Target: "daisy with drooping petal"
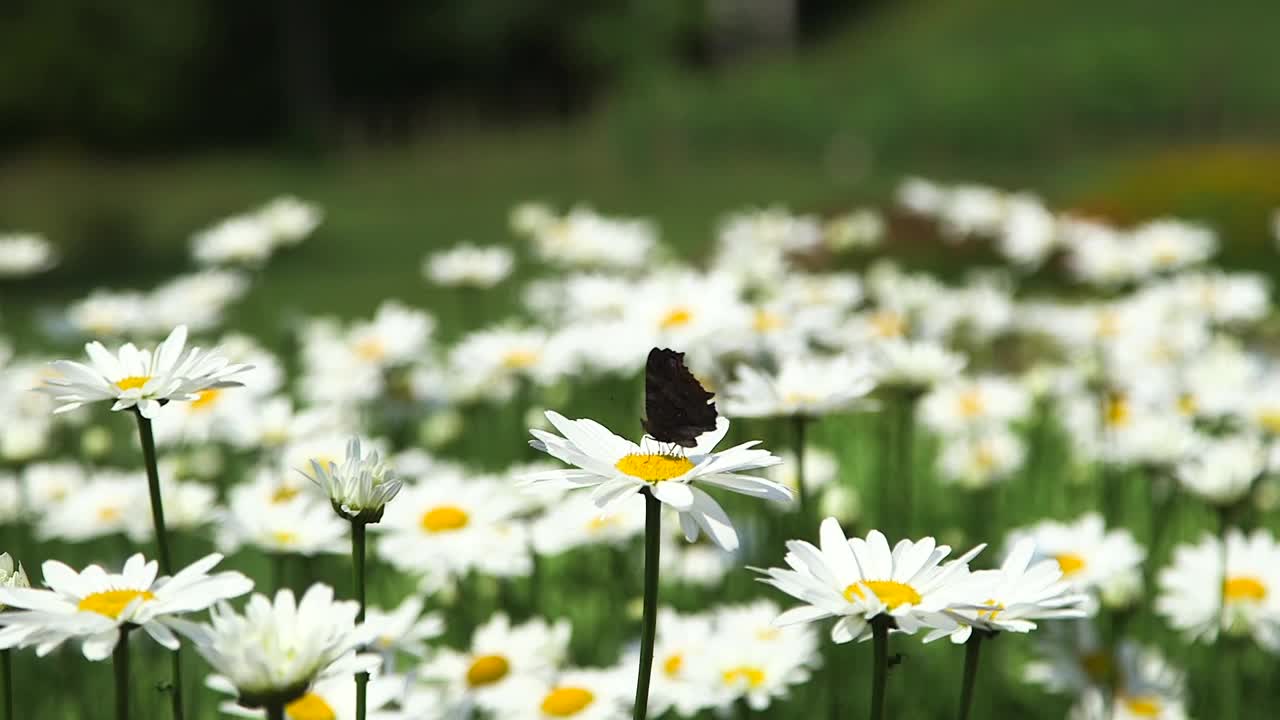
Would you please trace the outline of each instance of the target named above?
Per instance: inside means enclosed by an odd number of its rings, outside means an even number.
[[[1213,642],[1220,632],[1249,636],[1269,651],[1280,652],[1280,545],[1266,530],[1257,530],[1248,536],[1232,528],[1226,535],[1226,566],[1224,571],[1222,540],[1207,534],[1197,545],[1182,545],[1174,549],[1172,566],[1162,569],[1158,576],[1159,594],[1154,607],[1174,628],[1185,633],[1193,640]]]
[[[834,642],[840,643],[871,638],[870,620],[885,614],[896,622],[896,629],[911,634],[923,626],[936,627],[939,614],[953,603],[957,582],[967,574],[967,563],[985,547],[981,544],[950,563],[941,564],[951,551],[950,546],[938,545],[931,536],[918,541],[902,540],[891,550],[884,535],[878,531],[872,530],[866,538],[846,538],[836,518],[826,518],[820,527],[820,547],[803,540],[788,541],[787,568],[771,568],[759,571],[765,576],[762,580],[805,603],[779,615],[775,622],[780,626],[837,618],[831,635]]]
[[[71,361],[55,361],[52,366],[60,376],[46,380],[42,390],[54,396],[61,405],[54,412],[66,412],[92,402],[112,400],[114,411],[135,408],[146,418],[153,418],[162,404],[171,401],[189,401],[197,399],[201,391],[241,385],[231,377],[250,369],[247,365],[231,364],[215,352],[194,348],[186,349],[187,328],[179,325],[155,351],[139,349],[130,343],[123,345],[115,355],[97,341],[85,345],[93,367]]]
[[[289,589],[279,590],[273,600],[261,594],[251,596],[242,615],[223,602],[212,606],[210,624],[186,626],[185,631],[195,642],[198,651],[217,673],[225,677],[238,694],[239,704],[251,708],[285,705],[304,697],[313,684],[328,677],[346,676],[344,680],[350,683],[350,674],[375,669],[381,660],[375,655],[356,655],[354,651],[368,640],[366,631],[354,622],[360,605],[354,601],[335,601],[333,589],[323,583],[310,586],[299,601]]]
[[[0,602],[10,610],[0,614],[0,648],[36,646],[37,655],[44,656],[69,639],[82,637],[82,651],[87,660],[98,661],[108,657],[119,641],[122,625],[139,626],[157,642],[169,649],[179,648],[179,641],[172,629],[183,629],[178,615],[201,611],[220,601],[245,594],[252,589],[253,582],[239,572],[227,571],[211,575],[207,572],[223,559],[221,555],[211,554],[169,577],[157,578],[158,566],[155,561],[147,562],[140,553],[127,560],[121,573],[113,575],[95,564],[78,573],[58,561],[46,561],[42,567],[42,574],[48,589],[0,588]]]
[[[1035,553],[1034,541],[1025,538],[1015,546],[999,569],[973,572],[956,586],[959,599],[944,612],[957,623],[953,629],[941,628],[926,636],[925,643],[949,634],[953,643],[959,644],[968,641],[974,629],[995,633],[1003,631],[1025,633],[1036,628],[1035,620],[1085,617],[1088,597],[1075,591],[1062,580],[1062,572],[1056,560],[1045,559],[1032,564]]]
[[[775,482],[742,473],[778,464],[781,460],[767,451],[755,448],[756,440],[717,453],[713,450],[729,431],[729,420],[717,417],[717,428],[700,436],[694,447],[688,449],[659,443],[647,435],[637,444],[619,437],[595,421],[587,419],[570,420],[551,410],[545,415],[562,436],[533,428],[531,446],[576,467],[529,474],[522,479],[530,483],[552,483],[566,487],[593,488],[592,498],[603,508],[646,489],[658,500],[676,509],[687,540],[694,541],[701,531],[707,533],[722,549],[735,550],[739,540],[730,520],[719,504],[698,485],[703,484],[754,497],[789,502],[792,492]]]

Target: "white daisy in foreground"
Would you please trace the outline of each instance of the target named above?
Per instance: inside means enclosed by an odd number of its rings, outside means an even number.
[[[1014,547],[1026,537],[1034,540],[1038,556],[1057,560],[1066,581],[1075,588],[1082,590],[1097,590],[1102,593],[1104,601],[1127,601],[1140,590],[1140,566],[1146,555],[1145,551],[1136,541],[1130,531],[1124,529],[1106,530],[1102,516],[1096,513],[1087,513],[1072,524],[1049,520],[1029,528],[1012,532],[1007,543]]]
[[[242,595],[252,590],[253,582],[241,573],[230,571],[209,575],[208,571],[222,559],[221,555],[211,554],[169,577],[156,578],[158,563],[145,561],[141,554],[135,554],[126,561],[122,573],[113,574],[94,564],[79,573],[58,561],[46,561],[41,568],[48,590],[12,587],[0,588],[0,603],[9,609],[0,615],[0,648],[36,646],[37,655],[44,656],[68,639],[82,638],[82,652],[87,659],[95,661],[107,658],[118,643],[122,625],[138,626],[165,648],[176,649],[180,643],[170,627],[185,631],[185,624],[177,616],[206,609],[216,602]]]
[[[952,562],[941,564],[951,551],[950,546],[938,545],[931,536],[918,541],[902,540],[891,550],[884,535],[873,529],[866,538],[846,538],[838,520],[828,517],[820,527],[820,548],[802,540],[788,540],[785,560],[790,569],[774,568],[759,570],[766,576],[761,580],[806,603],[781,614],[775,622],[780,626],[817,621],[832,617],[839,619],[832,630],[832,641],[842,643],[871,637],[870,620],[881,615],[888,615],[902,632],[913,633],[922,626],[950,625],[939,614],[952,604],[958,584],[968,573],[967,563],[986,546],[980,545]]]
[[[376,523],[381,519],[385,506],[401,489],[403,482],[394,476],[381,460],[377,451],[372,449],[367,455],[362,453],[360,439],[353,437],[348,441],[345,461],[340,464],[330,461],[311,460],[311,473],[303,473],[323,490],[329,497],[335,511],[345,519],[366,523]]]
[[[1035,542],[1027,538],[1016,545],[999,570],[976,571],[958,584],[958,595],[968,595],[970,599],[957,601],[945,613],[957,622],[953,629],[940,628],[925,638],[926,643],[949,634],[953,643],[966,643],[975,628],[993,633],[1002,631],[1026,633],[1037,627],[1035,620],[1086,617],[1087,596],[1073,591],[1062,579],[1062,572],[1056,560],[1047,559],[1031,564],[1035,553]]]
[[[1280,651],[1280,545],[1266,530],[1258,530],[1247,536],[1232,528],[1226,536],[1226,566],[1224,572],[1222,543],[1217,537],[1207,534],[1197,545],[1182,545],[1174,549],[1172,566],[1162,569],[1158,577],[1160,592],[1154,607],[1172,626],[1195,640],[1213,642],[1221,631],[1233,635],[1248,635],[1269,651]]]
[[[700,531],[707,533],[721,548],[731,551],[738,547],[738,538],[731,521],[719,504],[696,484],[703,484],[758,498],[790,502],[791,492],[780,484],[742,472],[773,466],[781,460],[767,451],[754,448],[756,440],[719,452],[712,451],[728,432],[729,420],[717,417],[717,428],[698,437],[695,447],[687,449],[660,443],[645,435],[639,445],[616,435],[591,419],[570,420],[551,410],[545,416],[564,437],[532,428],[531,446],[573,466],[577,469],[552,470],[525,475],[525,483],[551,483],[570,488],[592,487],[596,505],[607,507],[645,489],[658,500],[676,509],[687,540],[696,540]]]
[[[335,601],[333,588],[317,583],[306,591],[299,602],[288,589],[278,591],[273,601],[260,593],[249,598],[243,616],[222,602],[211,609],[211,624],[190,626],[186,630],[196,643],[197,650],[219,674],[223,675],[238,694],[240,706],[255,708],[275,703],[286,704],[303,698],[314,683],[324,678],[370,671],[378,666],[379,658],[374,655],[354,655],[355,650],[367,640],[367,633],[354,623],[360,605],[354,601]]]
[[[60,404],[55,413],[66,412],[94,402],[112,400],[114,411],[135,408],[145,417],[153,418],[162,404],[171,401],[189,401],[197,399],[202,391],[241,385],[231,377],[251,368],[247,365],[230,363],[215,352],[202,350],[198,347],[186,348],[187,326],[177,326],[155,351],[137,348],[131,343],[125,344],[114,355],[96,340],[84,346],[93,366],[71,361],[56,361],[51,365],[60,377],[47,379],[41,390],[54,396]]]
[[[776,373],[768,373],[746,365],[738,366],[735,380],[725,389],[725,412],[734,416],[749,417],[799,416],[810,417],[846,409],[875,388],[872,365],[863,358],[846,355],[838,355],[830,358],[810,357],[790,357],[784,360]]]

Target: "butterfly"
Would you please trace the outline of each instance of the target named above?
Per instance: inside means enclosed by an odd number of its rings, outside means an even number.
[[[698,436],[716,428],[717,413],[712,394],[701,385],[684,364],[684,353],[662,348],[653,348],[648,355],[645,373],[645,406],[646,418],[642,420],[643,429],[656,440],[688,448],[695,447]]]

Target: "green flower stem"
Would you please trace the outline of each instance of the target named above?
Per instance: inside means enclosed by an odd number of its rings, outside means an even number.
[[[1228,506],[1218,508],[1218,533],[1221,549],[1222,576],[1218,584],[1220,593],[1219,626],[1214,653],[1220,676],[1218,684],[1219,695],[1219,710],[1218,717],[1225,718],[1239,717],[1240,707],[1240,697],[1242,688],[1239,656],[1242,649],[1239,643],[1231,642],[1224,624],[1227,619],[1227,600],[1225,594],[1225,585],[1229,576],[1228,565],[1229,555],[1227,547],[1227,537],[1232,521],[1235,508]]]
[[[366,525],[363,521],[353,519],[351,523],[352,527],[352,552],[355,590],[359,605],[357,617],[357,625],[365,621],[366,607],[365,560],[366,550]],[[366,720],[367,686],[369,675],[366,671],[355,674],[356,690],[356,720]]]
[[[4,649],[0,654],[0,667],[2,667],[3,680],[4,688],[5,720],[14,720],[14,707],[12,673],[12,658],[10,649]]]
[[[148,481],[154,533],[157,545],[161,574],[171,576],[174,572],[164,515],[152,423],[135,408],[134,414],[137,421]],[[171,694],[173,719],[183,720],[184,716],[182,696],[181,660],[180,649],[172,651],[172,681]]]
[[[266,710],[267,720],[285,720],[285,706],[281,703],[276,703],[267,706]]]
[[[794,415],[791,419],[793,434],[793,451],[795,455],[797,495],[801,535],[806,537],[812,532],[816,532],[816,525],[813,506],[806,483],[805,468],[806,426],[809,419],[802,415]]]
[[[966,643],[962,688],[958,720],[969,720],[979,664],[981,645],[985,635],[984,631],[974,630]]]
[[[640,658],[632,720],[644,720],[647,716],[647,707],[654,652],[657,614],[661,524],[661,504],[647,488],[643,491],[646,503],[643,619]]]
[[[116,720],[131,720],[129,709],[129,674],[128,633],[127,629],[121,628],[116,646],[113,652],[113,667],[115,683]]]
[[[869,716],[869,720],[884,720],[885,694],[888,666],[888,637],[892,620],[888,616],[880,615],[871,620],[873,639],[874,664],[872,678],[871,708]]]

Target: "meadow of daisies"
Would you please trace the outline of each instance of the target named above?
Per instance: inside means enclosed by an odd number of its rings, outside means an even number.
[[[0,627],[5,719],[272,717],[315,720],[710,718],[1273,718],[1280,638],[1280,547],[1273,532],[1280,499],[1280,338],[1265,276],[1215,268],[1215,228],[1166,217],[1122,228],[1052,209],[1032,195],[908,179],[891,207],[819,217],[773,208],[727,212],[696,259],[678,257],[649,220],[531,204],[512,209],[509,245],[461,245],[422,258],[422,282],[450,289],[460,309],[506,290],[509,320],[443,338],[433,308],[389,297],[367,318],[291,317],[289,343],[270,347],[224,319],[253,286],[272,283],[272,259],[324,228],[323,208],[286,196],[192,233],[189,271],[151,288],[102,287],[19,326],[0,306]],[[716,400],[717,421],[687,446],[644,437],[644,366],[652,347],[675,349]],[[963,246],[984,245],[992,262],[941,278],[894,264],[895,227],[903,221],[931,229],[940,266]],[[0,234],[0,282],[32,282],[60,261],[56,239]],[[326,293],[342,294],[341,274],[315,277]]]

